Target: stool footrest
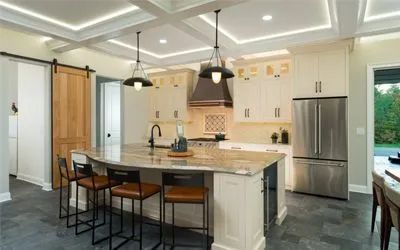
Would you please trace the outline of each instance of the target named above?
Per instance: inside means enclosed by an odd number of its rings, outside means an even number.
[[[185,229],[200,230],[204,230],[202,229],[206,230],[207,228],[208,227],[202,228],[204,227],[187,227],[174,225],[175,228]]]
[[[89,228],[86,229],[82,231],[76,233],[76,235],[86,232],[93,229],[93,226],[90,224],[88,224],[94,220],[92,219],[88,219],[90,220],[85,221],[78,219],[78,222],[81,222],[76,225],[80,226],[78,225],[83,225],[83,224],[89,227]],[[106,224],[107,223],[103,222],[102,223],[95,225],[94,228],[97,228]]]
[[[172,245],[172,244],[165,243],[165,245],[170,245],[172,250],[173,249],[176,247],[180,247],[195,248],[202,248],[203,246],[203,245],[187,244],[176,244]],[[208,245],[207,248],[208,250]]]

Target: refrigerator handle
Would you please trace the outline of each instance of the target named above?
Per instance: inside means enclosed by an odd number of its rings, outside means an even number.
[[[317,143],[318,145],[317,138],[318,140],[317,129],[318,124],[317,111],[317,105],[315,105],[314,108],[314,112],[315,120],[314,118],[315,123],[314,134],[314,153],[317,154],[318,154]]]
[[[321,137],[321,104],[319,104],[318,107],[318,130],[319,138],[318,149],[320,155],[322,152]]]

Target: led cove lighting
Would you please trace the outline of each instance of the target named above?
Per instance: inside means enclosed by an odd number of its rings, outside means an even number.
[[[373,16],[365,15],[364,20],[364,22],[368,22],[375,21],[379,20],[393,17],[400,16],[400,11],[395,11],[397,12],[392,12],[376,15]]]
[[[167,42],[167,40],[165,39],[161,39],[159,40],[160,44],[166,44]]]
[[[279,50],[263,52],[251,54],[240,56],[244,59],[250,59],[259,58],[270,57],[274,56],[285,55],[289,54],[289,51],[286,49],[281,49],[283,50]]]
[[[212,47],[204,47],[202,48],[188,50],[172,53],[160,55],[152,52],[141,49],[141,52],[148,55],[161,59],[165,58],[170,57],[181,55],[198,52],[213,49]],[[132,46],[128,44],[112,39],[110,40],[108,40],[108,42],[130,49],[137,51],[135,50],[137,50],[135,46]]]
[[[314,26],[306,28],[280,33],[269,35],[263,36],[247,39],[240,40],[221,27],[219,27],[219,31],[229,38],[237,44],[244,44],[258,41],[271,39],[276,38],[303,33],[315,31],[328,29],[332,28],[329,11],[329,5],[328,0],[326,0],[325,3],[325,8],[327,15],[327,24],[318,26]],[[215,23],[206,16],[204,15],[200,15],[199,17],[203,20],[210,25],[215,28]]]
[[[272,16],[270,15],[266,15],[262,17],[262,20],[267,21],[268,21],[272,20]]]
[[[4,2],[0,1],[0,6],[19,12],[28,15],[56,25],[61,26],[67,28],[71,30],[78,31],[80,30],[96,24],[128,13],[138,9],[138,7],[136,6],[131,6],[115,12],[106,15],[89,21],[81,24],[79,25],[72,25],[67,23],[35,12]]]

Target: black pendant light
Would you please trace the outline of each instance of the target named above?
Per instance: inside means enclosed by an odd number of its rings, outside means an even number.
[[[219,54],[218,37],[218,15],[221,10],[217,10],[213,12],[217,13],[216,14],[216,41],[213,52],[209,61],[207,68],[200,73],[199,77],[203,78],[212,79],[215,84],[219,83],[221,79],[233,78],[234,76],[233,72],[232,71],[228,69],[223,67],[220,52]],[[213,60],[217,61],[216,62],[216,66],[213,66]]]
[[[133,86],[138,91],[140,91],[142,87],[149,87],[153,86],[152,82],[149,80],[141,64],[139,57],[139,34],[141,33],[140,31],[136,33],[137,35],[137,58],[135,67],[131,78],[126,79],[123,83],[123,85],[129,86]]]

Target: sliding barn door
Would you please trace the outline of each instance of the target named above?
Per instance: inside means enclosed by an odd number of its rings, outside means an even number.
[[[53,67],[52,105],[53,151],[53,168],[52,175],[53,183],[53,188],[58,188],[60,185],[60,176],[57,161],[57,155],[67,158],[68,166],[72,168],[71,155],[70,150],[88,148],[91,146],[91,87],[90,73],[88,76],[87,71],[73,68],[59,66]]]

